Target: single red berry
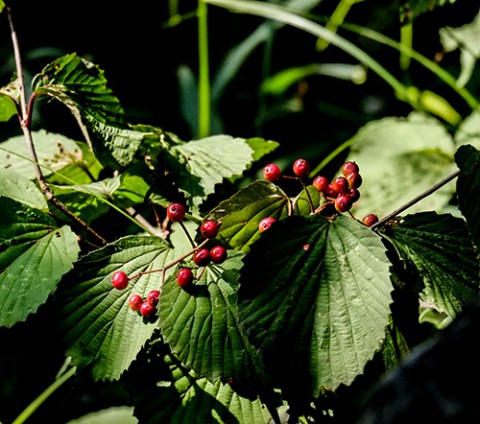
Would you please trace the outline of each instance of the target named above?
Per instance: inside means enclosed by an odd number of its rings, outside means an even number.
[[[263,174],[265,179],[271,182],[273,182],[279,180],[281,176],[281,171],[278,165],[272,163],[267,165],[263,168]]]
[[[363,180],[360,174],[358,173],[354,172],[347,175],[346,178],[348,181],[350,189],[351,188],[356,188],[358,189],[361,185],[363,181]]]
[[[324,192],[324,191],[327,187],[328,183],[328,179],[325,177],[320,175],[314,178],[312,185],[320,192]]]
[[[336,191],[331,183],[329,183],[324,191],[325,196],[328,198],[334,198],[338,197],[339,193]]]
[[[112,285],[117,289],[121,290],[125,289],[128,285],[129,279],[126,273],[122,271],[116,271],[112,276]]]
[[[216,221],[210,220],[208,220],[203,222],[200,228],[200,231],[203,236],[208,239],[214,239],[218,234],[219,230],[219,226]]]
[[[263,218],[260,222],[258,228],[260,232],[263,232],[267,230],[271,227],[272,224],[276,222],[275,218],[271,217],[265,217],[267,218]]]
[[[141,315],[147,318],[152,316],[154,314],[156,307],[147,301],[143,301],[143,302],[141,305],[139,310]]]
[[[346,176],[352,173],[359,173],[359,168],[357,164],[355,162],[351,161],[346,161],[342,166],[342,172],[344,176]]]
[[[151,290],[147,295],[147,296],[146,300],[154,306],[156,306],[157,305],[159,300],[160,292],[159,290]]]
[[[306,177],[308,174],[310,170],[310,166],[309,162],[304,159],[298,159],[294,162],[293,166],[293,170],[294,174],[301,178]]]
[[[353,203],[359,200],[360,196],[360,192],[359,190],[355,188],[350,188],[347,193],[350,197]]]
[[[210,251],[206,248],[202,248],[193,253],[193,259],[194,263],[198,266],[205,266],[209,264],[211,260]]]
[[[189,268],[181,268],[178,272],[176,276],[176,280],[178,285],[182,287],[185,287],[189,285],[193,281],[194,277],[192,270]]]
[[[349,184],[348,180],[345,177],[342,176],[335,178],[332,183],[332,186],[335,191],[339,193],[346,193],[349,188]]]
[[[346,194],[340,194],[335,200],[335,207],[338,212],[345,212],[351,209],[352,205],[352,201],[350,197]]]
[[[210,251],[210,256],[213,263],[218,264],[224,262],[227,256],[227,251],[225,247],[221,245],[218,245],[213,247]]]
[[[379,220],[377,215],[372,213],[371,214],[367,214],[362,220],[362,223],[369,227],[376,223]]]
[[[172,203],[168,206],[167,211],[167,215],[170,220],[174,222],[179,222],[183,220],[185,216],[186,212],[185,206],[183,204],[179,203]]]
[[[130,296],[129,301],[129,306],[132,310],[137,311],[141,310],[140,309],[140,307],[143,302],[142,296],[141,296],[138,294],[134,294]]]

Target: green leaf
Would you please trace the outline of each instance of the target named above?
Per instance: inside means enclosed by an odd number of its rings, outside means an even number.
[[[122,168],[131,163],[145,135],[141,132],[132,130],[127,123],[124,113],[119,101],[108,87],[103,71],[92,63],[72,53],[58,59],[46,66],[40,74],[36,75],[32,83],[34,94],[39,95],[48,95],[63,103],[71,112],[77,121],[87,141],[100,161],[116,169]]]
[[[274,151],[279,145],[279,143],[271,140],[266,140],[262,138],[258,137],[251,138],[247,139],[246,138],[246,142],[250,147],[253,151],[253,161],[258,161],[264,156]]]
[[[466,304],[472,301],[478,292],[479,263],[475,253],[463,219],[457,218],[447,214],[439,215],[434,212],[426,212],[407,216],[384,228],[384,234],[387,239],[392,242],[407,264],[414,267],[422,278],[424,286],[422,293],[423,301],[432,305],[436,310],[447,314],[452,318],[456,316]]]
[[[257,353],[239,328],[236,306],[239,271],[243,264],[241,260],[243,254],[229,250],[229,257],[221,266],[213,265],[206,267],[199,281],[188,290],[182,289],[173,278],[166,282],[159,304],[160,328],[165,341],[186,367],[192,368],[198,377],[205,377],[214,382],[221,378],[225,380],[231,379],[244,383],[250,387],[260,387],[265,378],[262,364]]]
[[[268,372],[275,375],[282,389],[294,396],[318,396],[325,387],[333,391],[341,384],[349,385],[363,370],[365,365],[380,347],[385,337],[385,329],[389,322],[392,285],[390,280],[389,263],[384,245],[379,237],[366,227],[357,221],[341,216],[332,222],[318,215],[306,217],[294,216],[278,222],[262,235],[258,241],[251,246],[251,251],[245,259],[240,282],[239,299],[240,318],[243,330],[251,339],[253,344],[264,353]]]
[[[460,169],[460,173],[457,180],[457,195],[459,204],[459,208],[466,220],[467,227],[476,249],[478,255],[480,252],[480,226],[479,222],[480,210],[479,191],[480,193],[480,151],[471,146],[461,146],[458,150],[455,156],[456,161]]]
[[[476,109],[469,115],[465,118],[459,126],[455,134],[455,140],[456,146],[459,146],[467,144],[471,145],[476,148],[480,150],[480,110]]]
[[[454,163],[454,145],[450,136],[443,125],[435,119],[420,113],[413,113],[406,118],[398,118],[390,117],[369,123],[360,130],[354,138],[348,159],[356,162],[359,166],[363,181],[360,200],[354,205],[352,212],[361,217],[369,213],[375,213],[379,216],[385,215],[400,207],[457,169]],[[448,204],[455,190],[454,183],[450,183],[410,208],[409,213],[430,210],[439,210]]]
[[[278,220],[287,216],[288,199],[279,187],[272,183],[263,180],[259,180],[240,190],[227,200],[220,202],[218,206],[209,213],[208,218],[221,222],[220,231],[218,237],[221,241],[227,243],[234,249],[248,251],[250,245],[260,237],[260,233],[258,230],[258,226],[262,218],[270,216]]]
[[[79,151],[75,148],[76,156],[70,156],[71,162],[64,166],[56,173],[54,173],[47,178],[48,184],[87,184],[97,180],[103,167],[85,142],[76,142]]]
[[[137,424],[138,420],[133,416],[133,408],[128,406],[114,406],[116,407],[111,407],[92,412],[75,419],[68,421],[67,424]]]
[[[91,180],[91,175],[98,176],[100,169],[91,155],[85,152],[81,145],[83,143],[78,143],[62,135],[48,132],[43,130],[36,132],[32,132],[33,142],[37,154],[39,166],[42,166],[42,172],[45,178],[51,176],[53,172],[58,171],[62,172],[68,168],[67,175],[82,181]],[[0,162],[3,168],[13,170],[31,179],[35,179],[35,173],[26,144],[24,136],[16,136],[0,144]]]
[[[460,58],[461,72],[457,79],[457,83],[459,87],[464,87],[470,80],[474,70],[477,61],[480,57],[480,48],[477,42],[480,32],[480,12],[471,22],[457,28],[448,27],[440,29],[439,33],[441,42],[446,52],[450,52],[460,49]]]
[[[247,423],[266,424],[271,422],[271,415],[258,398],[251,400],[240,395],[233,390],[234,385],[219,381],[213,383],[204,378],[197,378],[193,372],[186,370],[176,358],[166,352],[165,345],[158,342],[149,346],[132,365],[131,371],[126,376],[127,390],[131,393],[136,415],[140,422],[147,424],[164,423],[183,423],[187,424],[196,423],[202,424]]]
[[[140,272],[162,269],[172,258],[172,251],[166,242],[158,238],[133,236],[121,239],[83,257],[75,264],[75,268],[64,279],[59,288],[57,299],[59,311],[59,328],[67,345],[67,354],[71,356],[74,364],[81,367],[91,364],[93,380],[108,379],[117,379],[129,366],[157,326],[156,319],[143,319],[140,315],[129,308],[128,300],[131,294],[137,293],[145,297],[150,290],[162,288],[162,272],[144,274],[130,282],[126,290],[113,289],[111,281],[112,272],[123,270],[130,278]],[[168,277],[172,270],[167,270],[164,274]]]
[[[5,122],[9,121],[11,117],[17,114],[17,109],[14,101],[8,96],[4,95],[0,92],[0,122]]]
[[[11,199],[24,204],[32,208],[39,209],[48,210],[48,205],[45,198],[36,185],[28,178],[14,171],[0,168],[0,197],[7,197]]]
[[[291,86],[301,80],[313,75],[321,75],[333,77],[341,79],[349,80],[357,84],[365,83],[366,77],[366,73],[365,68],[359,65],[355,65],[338,63],[315,63],[302,66],[287,68],[264,80],[260,88],[264,94],[281,95]]]
[[[231,178],[242,174],[253,161],[253,150],[244,139],[223,135],[218,135],[177,145],[171,148],[169,153],[175,158],[172,162],[172,172],[175,176],[180,190],[184,192],[192,206],[197,207],[211,194],[215,192],[215,185],[222,183],[224,179]]]
[[[73,262],[77,259],[79,252],[76,236],[68,226],[58,228],[54,220],[44,211],[7,197],[0,196],[2,206],[0,217],[0,326],[12,327],[17,322],[26,320],[29,315],[37,311],[40,305],[44,304],[52,292],[54,292],[61,277],[73,267]]]
[[[78,216],[87,223],[88,223],[109,211],[109,205],[101,200],[111,200],[115,191],[120,185],[120,177],[112,177],[104,180],[81,185],[50,186],[53,190],[54,195],[66,205],[70,211]],[[63,218],[60,214],[59,219]]]

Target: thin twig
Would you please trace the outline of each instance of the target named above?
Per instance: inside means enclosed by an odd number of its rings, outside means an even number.
[[[27,107],[24,76],[18,40],[13,21],[12,15],[9,6],[5,4],[10,30],[18,79],[20,94],[20,111],[21,109],[20,123],[26,142],[28,151],[33,163],[35,175],[41,190],[49,201],[59,208],[63,213],[72,219],[89,233],[93,235],[105,245],[107,241],[102,237],[80,218],[71,212],[66,205],[56,198],[46,183],[40,167],[37,154],[34,145],[30,129],[30,117],[33,100],[33,95]]]
[[[141,271],[134,275],[130,277],[129,276],[129,280],[132,280],[137,278],[143,275],[155,273],[160,272],[164,273],[165,271],[181,262],[185,259],[190,256],[196,251],[203,247],[203,246],[210,240],[206,239],[203,241],[197,246],[194,247],[189,251],[183,255],[161,268],[144,271]]]
[[[395,210],[374,224],[370,228],[373,230],[377,229],[385,223],[404,211],[425,198],[439,189],[451,181],[459,175],[460,171],[461,170],[457,170],[440,181],[399,208]]]
[[[165,239],[168,233],[168,232],[164,231],[163,229],[154,227],[148,220],[136,211],[133,207],[129,207],[126,212],[130,215],[144,227],[153,235],[160,237],[160,238]]]

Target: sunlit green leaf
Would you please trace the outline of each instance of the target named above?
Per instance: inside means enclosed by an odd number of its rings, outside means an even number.
[[[133,415],[133,408],[128,406],[114,406],[116,407],[111,407],[92,412],[75,419],[68,421],[68,424],[135,424],[139,422]]]
[[[157,325],[157,318],[145,319],[129,308],[128,300],[131,294],[137,293],[145,297],[150,290],[162,288],[162,271],[145,274],[133,279],[125,291],[112,288],[111,277],[116,270],[123,270],[130,277],[134,277],[137,273],[159,269],[172,260],[172,251],[165,241],[152,237],[137,237],[133,236],[121,239],[81,258],[75,265],[73,271],[66,276],[59,288],[57,299],[59,311],[59,328],[67,346],[67,354],[71,356],[74,364],[81,367],[91,364],[92,376],[95,380],[105,379],[109,380],[116,379],[127,369],[145,343],[151,336]],[[167,278],[171,271],[165,272]]]
[[[195,140],[171,147],[170,153],[176,160],[172,162],[172,171],[175,175],[178,186],[186,195],[192,205],[198,207],[210,194],[214,193],[216,185],[222,183],[224,179],[240,175],[249,167],[253,160],[253,150],[244,139],[223,135],[219,135],[197,140]]]
[[[352,210],[360,218],[369,213],[375,213],[379,216],[385,215],[404,205],[413,198],[456,170],[453,158],[455,148],[451,137],[441,123],[435,119],[419,113],[414,113],[406,118],[390,117],[368,123],[354,137],[348,160],[353,160],[359,165],[364,184],[360,187],[361,197]],[[454,183],[450,183],[410,208],[409,213],[428,210],[438,210],[447,205],[455,190]]]
[[[440,29],[439,33],[442,44],[446,52],[450,52],[460,49],[460,57],[461,71],[457,81],[458,86],[462,87],[466,85],[470,79],[475,68],[475,64],[480,57],[480,48],[477,42],[480,32],[480,14],[476,14],[478,15],[470,22],[460,27],[456,28],[448,27]]]
[[[217,238],[227,243],[234,249],[248,251],[250,245],[259,238],[260,234],[258,226],[262,218],[270,216],[278,220],[287,216],[288,206],[288,199],[279,187],[274,184],[263,180],[259,180],[240,190],[230,198],[220,203],[207,217],[216,221],[221,222],[220,232]]]
[[[49,64],[34,78],[33,85],[34,92],[37,96],[42,95],[51,96],[65,105],[71,112],[77,121],[87,141],[94,151],[101,162],[115,168],[122,168],[131,163],[143,139],[144,134],[131,129],[127,122],[122,108],[118,99],[108,87],[104,72],[97,66],[73,53],[62,57]]]
[[[240,282],[239,305],[242,328],[251,339],[254,345],[264,353],[268,371],[276,375],[282,388],[295,396],[318,396],[324,387],[334,390],[341,384],[350,384],[363,370],[365,365],[380,347],[385,337],[385,329],[389,322],[392,285],[390,280],[389,263],[384,247],[379,237],[363,225],[352,219],[341,216],[332,222],[318,215],[307,217],[293,216],[281,221],[262,234],[259,240],[251,246],[251,252],[247,255]]]
[[[0,122],[6,122],[11,119],[10,118],[16,114],[17,114],[17,110],[16,106],[14,102],[10,97],[3,95],[0,92]]]
[[[48,206],[47,201],[36,185],[28,178],[12,170],[0,169],[0,196],[9,198],[33,208],[47,210]]]
[[[68,226],[58,228],[55,221],[44,211],[7,197],[0,196],[2,207],[0,218],[0,326],[12,326],[18,322],[24,321],[42,305],[55,290],[62,276],[71,269],[79,253],[79,249],[76,236]],[[38,201],[32,197],[33,203]]]
[[[36,132],[32,132],[33,143],[37,154],[39,164],[42,168],[42,172],[45,178],[51,176],[53,172],[66,170],[66,176],[83,181],[91,181],[92,177],[97,177],[101,169],[96,161],[91,154],[85,152],[84,148],[78,143],[60,134],[50,133],[43,130]],[[35,179],[35,171],[27,147],[24,136],[15,136],[0,144],[0,163],[3,168],[13,170],[31,179]],[[57,179],[52,178],[52,181],[64,181],[60,177]]]
[[[470,115],[465,118],[459,126],[457,131],[455,134],[455,142],[457,146],[468,144],[473,146],[478,149],[480,148],[480,111],[476,108]]]

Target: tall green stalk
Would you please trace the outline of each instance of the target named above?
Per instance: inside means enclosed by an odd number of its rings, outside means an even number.
[[[35,399],[22,412],[11,424],[23,424],[38,408],[40,406],[60,387],[69,379],[74,375],[76,371],[76,367],[74,366],[69,369],[61,375],[48,387]]]
[[[208,14],[207,5],[204,0],[199,0],[197,9],[198,27],[198,43],[199,65],[198,101],[199,108],[198,117],[198,137],[203,138],[210,135],[210,119],[211,103],[209,65],[208,24]]]

